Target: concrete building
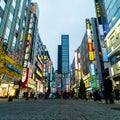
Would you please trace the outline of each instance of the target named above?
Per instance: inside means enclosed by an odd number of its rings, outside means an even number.
[[[58,46],[58,54],[59,52],[58,57],[58,71],[61,77],[61,89],[65,91],[66,89],[68,91],[70,85],[69,84],[70,77],[69,74],[69,35],[63,34],[65,35],[61,35],[61,45]]]
[[[19,82],[22,78],[22,68],[24,57],[24,48],[26,37],[28,22],[29,17],[30,3],[32,1],[28,0],[24,1],[25,0],[11,0],[7,1],[5,0],[1,0],[0,3],[0,49],[1,49],[0,51],[3,51],[0,56],[0,61],[4,61],[1,63],[3,64],[1,69],[0,67],[0,75],[5,77],[1,77],[1,90],[3,90],[2,87],[6,88],[2,91],[1,92],[1,96],[5,97],[12,94],[12,96],[14,96],[18,90],[20,85]],[[3,80],[7,82],[3,85],[2,86],[2,82]],[[13,84],[10,86],[8,85]],[[9,88],[9,92],[8,90]],[[3,56],[5,57],[2,57]]]
[[[103,54],[107,52],[108,56],[108,61],[109,63],[107,67],[109,68],[109,72],[113,79],[115,83],[115,85],[120,85],[120,80],[119,61],[120,61],[119,58],[120,52],[119,54],[120,45],[119,47],[120,41],[119,43],[120,35],[119,37],[120,29],[119,25],[120,23],[120,1],[118,0],[113,0],[115,1],[109,0],[95,0],[96,10],[98,22],[100,24],[101,21],[101,25],[103,29],[99,29],[99,31],[99,35],[101,35],[101,33],[104,33],[104,37],[101,43],[101,48],[104,48],[103,52],[102,52]],[[105,23],[103,18],[106,18],[106,25]],[[100,31],[104,31],[102,32],[100,32]],[[106,47],[107,49],[107,50],[105,49]],[[104,29],[107,28],[109,29]],[[104,58],[104,55],[103,56]]]

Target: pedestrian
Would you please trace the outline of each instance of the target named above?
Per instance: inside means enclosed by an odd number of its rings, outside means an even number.
[[[113,90],[111,77],[108,75],[104,80],[103,78],[104,91],[104,97],[107,105],[108,103],[113,104],[114,103],[113,96]]]
[[[115,99],[118,100],[119,100],[119,90],[117,86],[115,86],[114,91],[115,95]]]

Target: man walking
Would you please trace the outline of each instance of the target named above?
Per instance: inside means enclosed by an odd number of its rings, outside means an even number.
[[[111,104],[115,103],[114,102],[112,92],[113,94],[112,81],[110,76],[108,76],[104,79],[103,83],[104,81],[104,95],[106,103],[107,105],[109,100],[110,105]]]

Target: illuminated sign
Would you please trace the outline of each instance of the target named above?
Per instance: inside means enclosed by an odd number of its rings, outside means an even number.
[[[87,32],[88,44],[88,48],[89,60],[93,61],[94,59],[93,45],[92,40],[91,29],[91,25],[89,19],[86,19],[86,28]]]
[[[97,12],[98,22],[100,24],[102,24],[101,18],[101,14],[100,3],[99,4],[98,0],[95,0],[96,12]]]
[[[92,43],[88,43],[88,51],[91,52],[93,51],[93,44]]]
[[[91,75],[95,75],[95,68],[94,64],[90,64],[90,69]]]
[[[75,53],[75,69],[78,69],[77,62],[77,51],[76,49],[74,55]]]
[[[37,65],[40,69],[42,72],[42,65],[39,63],[37,63]]]
[[[51,63],[50,68],[50,81],[52,81],[53,74],[53,70],[52,72],[53,68],[52,70],[53,66]]]
[[[107,49],[106,48],[102,48],[102,51],[103,59],[105,62],[109,62],[108,61]]]
[[[29,69],[27,68],[23,68],[22,79],[22,86],[26,87],[25,86],[27,85],[28,79],[28,75]]]
[[[38,71],[40,70],[36,70],[36,74],[40,76],[41,78],[42,76],[42,74]]]
[[[27,40],[29,41],[31,37],[30,33],[29,35],[28,33]]]
[[[93,52],[89,52],[89,60],[94,60],[94,53]]]
[[[22,71],[18,69],[14,66],[12,65],[7,62],[5,63],[6,67],[7,67],[12,70],[20,74],[22,74]]]
[[[103,25],[101,24],[102,25],[99,24],[98,28],[99,26],[99,32],[101,36],[105,36],[104,35]]]
[[[97,16],[100,17],[101,16],[100,11],[100,6],[98,2],[96,2],[96,6]]]

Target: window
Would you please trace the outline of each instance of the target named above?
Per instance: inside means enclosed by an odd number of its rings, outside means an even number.
[[[14,10],[13,6],[11,6],[10,11],[14,16]]]
[[[0,25],[1,23],[1,16],[0,18]]]
[[[4,0],[5,3],[7,3],[7,0]]]
[[[8,18],[7,25],[7,26],[10,30],[11,26],[11,22]]]
[[[16,24],[16,30],[18,31],[19,26],[20,25]]]
[[[16,44],[16,38],[15,35],[12,43],[12,49],[14,49]]]
[[[4,33],[8,36],[9,36],[10,30],[7,26],[6,31],[6,33]]]
[[[12,3],[13,8],[15,8],[16,4],[16,0],[13,0]]]
[[[12,21],[13,17],[13,15],[14,14],[10,13],[9,16],[10,21]]]
[[[0,5],[0,17],[3,18],[4,11],[3,10]]]
[[[2,7],[3,11],[5,7],[5,2],[2,0],[0,2],[1,9]]]

